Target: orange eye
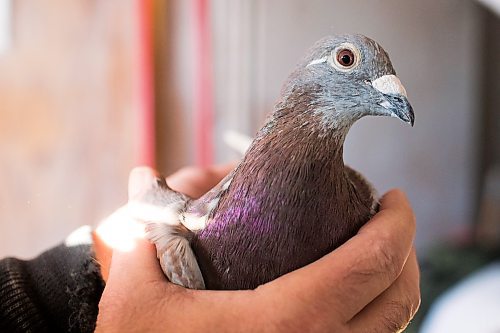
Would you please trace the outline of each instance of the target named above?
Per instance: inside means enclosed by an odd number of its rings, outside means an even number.
[[[348,68],[348,67],[352,66],[355,62],[355,56],[353,52],[349,49],[341,49],[337,54],[337,62],[344,67]]]

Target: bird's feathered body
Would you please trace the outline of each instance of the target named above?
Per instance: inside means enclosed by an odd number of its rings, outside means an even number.
[[[352,237],[375,213],[378,202],[371,185],[357,172],[343,164],[343,143],[348,131],[353,123],[364,115],[393,115],[413,124],[413,114],[386,53],[373,41],[363,36],[349,35],[327,38],[319,42],[297,67],[285,85],[274,111],[260,131],[237,168],[209,193],[197,200],[191,200],[171,190],[164,184],[152,188],[147,192],[163,199],[155,203],[168,208],[166,214],[171,217],[148,222],[150,238],[156,245],[163,270],[172,281],[191,288],[226,289],[251,289],[320,258]],[[341,64],[345,60],[357,60],[350,63]],[[353,59],[343,57],[344,53]]]
[[[353,236],[364,222],[368,221],[372,214],[375,200],[369,185],[350,169],[344,167],[341,148],[335,142],[341,138],[329,135],[316,128],[313,116],[296,115],[293,110],[284,110],[285,114],[268,133],[262,133],[255,141],[236,170],[228,190],[221,198],[206,227],[197,233],[192,243],[195,252],[208,289],[244,289],[253,288],[320,258]]]

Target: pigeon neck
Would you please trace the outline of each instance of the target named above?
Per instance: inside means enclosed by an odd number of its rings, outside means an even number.
[[[341,149],[344,143],[346,135],[353,124],[362,117],[360,113],[346,112],[335,108],[331,102],[322,98],[321,89],[318,87],[309,87],[311,91],[305,91],[299,87],[292,87],[290,91],[285,93],[281,100],[277,104],[271,119],[263,130],[270,129],[277,127],[289,128],[293,130],[299,127],[306,127],[310,124],[315,126],[308,126],[312,136],[316,135],[323,139],[330,140]]]
[[[322,164],[336,170],[344,167],[343,156],[343,146],[350,124],[344,126],[341,122],[333,123],[326,123],[321,114],[322,113],[309,110],[296,112],[295,110],[283,110],[276,111],[264,127],[260,130],[254,143],[256,156],[265,156],[276,163],[281,159],[288,159],[287,163],[295,164],[308,161]]]

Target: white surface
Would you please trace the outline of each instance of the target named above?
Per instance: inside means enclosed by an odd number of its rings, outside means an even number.
[[[0,0],[0,54],[4,53],[10,47],[11,41],[11,0]]]
[[[478,0],[479,2],[483,4],[499,16],[500,16],[500,0]]]
[[[419,333],[441,333],[445,332],[462,333],[496,333],[500,332],[500,263],[495,263],[474,274],[443,295],[434,305],[431,309]]]

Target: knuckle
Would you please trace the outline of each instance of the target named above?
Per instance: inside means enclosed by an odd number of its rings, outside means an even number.
[[[394,301],[388,304],[387,309],[382,318],[381,326],[382,332],[402,332],[406,328],[410,321],[413,317],[416,311],[416,309],[413,302],[410,302],[409,299],[406,299],[402,301]]]
[[[418,287],[413,289],[405,295],[398,299],[388,302],[385,307],[386,309],[381,319],[381,332],[402,332],[413,318],[415,315],[420,305],[421,297]]]
[[[394,281],[399,275],[401,271],[402,267],[403,259],[401,254],[394,250],[391,246],[391,240],[387,237],[380,237],[373,245],[371,250],[374,259],[373,264],[375,266],[375,270],[386,276],[390,281]]]
[[[366,283],[372,280],[375,276],[383,280],[389,285],[398,278],[401,272],[404,260],[403,256],[395,251],[391,246],[389,238],[383,236],[370,240],[365,248],[365,252],[358,257],[356,262],[353,265],[347,276],[350,280],[354,279],[360,283]]]

